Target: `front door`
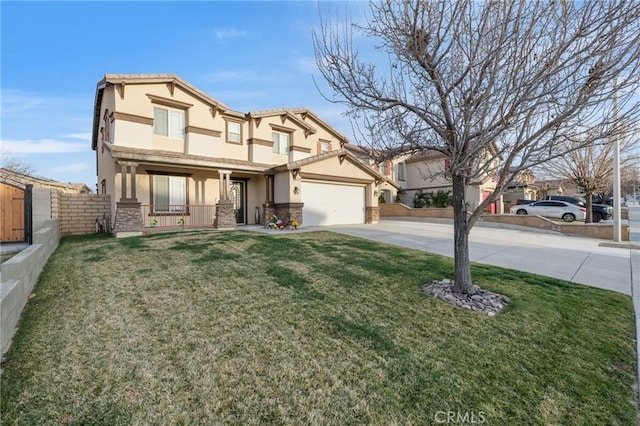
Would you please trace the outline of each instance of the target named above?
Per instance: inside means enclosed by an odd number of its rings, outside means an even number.
[[[233,202],[236,219],[237,224],[246,224],[245,215],[245,181],[232,181],[230,191],[230,200]]]

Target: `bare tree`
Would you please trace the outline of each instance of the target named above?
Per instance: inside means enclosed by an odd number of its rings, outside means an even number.
[[[553,178],[567,180],[583,190],[585,194],[587,215],[584,223],[593,223],[592,200],[594,195],[608,193],[613,184],[613,142],[608,143],[592,144],[569,152],[565,155],[546,162],[542,167],[546,174]],[[620,143],[621,160],[620,164],[622,168],[626,168],[638,161],[638,156],[633,150],[635,144],[629,139]]]
[[[28,163],[22,162],[18,160],[14,157],[8,154],[2,153],[0,163],[0,179],[7,182],[13,182],[13,174],[16,173],[24,175],[30,175],[34,173],[34,169],[32,165]]]
[[[636,162],[628,165],[622,168],[621,173],[621,193],[626,195],[632,193],[635,198],[635,193],[640,190],[640,173],[639,164],[637,160]],[[606,195],[612,195],[611,193]]]
[[[640,85],[640,2],[614,0],[605,2],[527,1],[411,1],[383,0],[370,3],[367,23],[338,25],[330,20],[323,20],[319,31],[314,33],[317,66],[334,93],[327,99],[347,106],[347,114],[360,132],[360,138],[378,151],[391,153],[428,150],[437,150],[449,158],[454,204],[455,292],[473,293],[467,236],[483,210],[505,190],[515,174],[585,145],[608,139],[620,120],[632,121],[638,118],[640,106],[634,94]],[[495,173],[496,190],[467,217],[464,187],[473,179]],[[354,33],[375,40],[384,61],[367,62],[355,45]],[[618,109],[612,106],[613,91],[617,91]],[[584,134],[594,135],[587,143]]]

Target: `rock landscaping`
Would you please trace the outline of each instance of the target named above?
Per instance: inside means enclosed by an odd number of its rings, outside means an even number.
[[[475,293],[471,295],[453,292],[453,281],[447,279],[435,281],[420,287],[420,291],[426,294],[429,294],[454,306],[485,314],[491,317],[495,316],[501,312],[510,301],[508,297],[503,295],[497,294],[487,290],[480,289],[479,286],[473,285]]]

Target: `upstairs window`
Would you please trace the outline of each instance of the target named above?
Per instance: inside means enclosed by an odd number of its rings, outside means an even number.
[[[320,153],[326,153],[330,151],[330,142],[326,141],[320,141]]]
[[[241,123],[231,121],[227,121],[227,142],[240,144],[242,143],[241,136]]]
[[[185,133],[185,111],[167,108],[154,107],[154,122],[153,124],[154,134],[176,139],[184,139]]]
[[[288,155],[289,151],[290,141],[290,135],[286,133],[274,132],[272,134],[273,148],[273,152],[277,154]]]
[[[406,172],[405,170],[406,164],[404,163],[398,163],[397,166],[396,180],[399,181],[405,181],[406,177],[405,176]]]

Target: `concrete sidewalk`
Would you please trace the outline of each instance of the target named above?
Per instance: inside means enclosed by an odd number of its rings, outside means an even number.
[[[589,238],[568,236],[562,234],[518,229],[503,229],[476,225],[471,231],[469,239],[471,261],[479,263],[525,271],[631,295],[630,252],[636,250],[614,247],[603,247],[599,245],[603,240]],[[381,242],[425,251],[446,256],[453,257],[453,226],[451,221],[426,222],[420,221],[383,220],[379,224],[368,225],[335,226],[324,228],[318,228]]]

